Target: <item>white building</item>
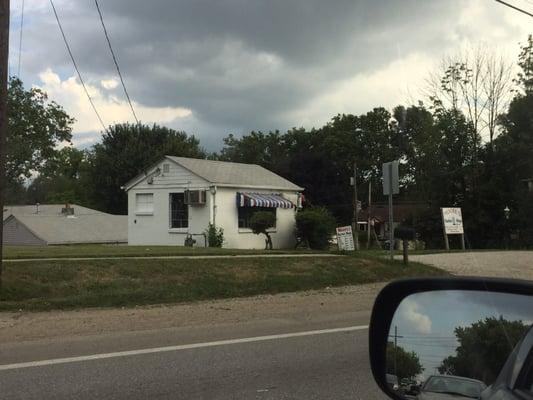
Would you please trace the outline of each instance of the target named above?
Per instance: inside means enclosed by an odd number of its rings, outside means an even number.
[[[248,224],[251,215],[258,210],[269,211],[276,214],[276,225],[270,230],[274,248],[286,248],[294,245],[295,215],[297,206],[301,203],[302,188],[258,165],[166,156],[159,162],[149,168],[142,174],[129,181],[123,188],[128,194],[128,244],[133,245],[183,245],[188,234],[196,241],[196,246],[207,246],[205,232],[210,223],[224,230],[224,248],[260,249],[265,247],[265,236],[253,234]]]

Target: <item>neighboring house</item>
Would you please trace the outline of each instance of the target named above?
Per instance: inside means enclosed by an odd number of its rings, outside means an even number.
[[[128,243],[132,245],[184,245],[188,234],[196,241],[196,246],[207,246],[205,232],[210,223],[224,230],[224,247],[233,248],[256,249],[265,248],[265,235],[254,235],[249,226],[250,217],[257,211],[268,211],[276,215],[276,225],[271,229],[274,248],[285,248],[294,246],[295,214],[301,200],[302,188],[266,169],[257,165],[167,156],[130,181],[122,188],[128,192]]]
[[[360,231],[366,231],[368,222],[368,214],[370,211],[370,216],[371,224],[373,224],[376,235],[381,239],[388,239],[389,225],[389,210],[388,203],[377,203],[372,205],[371,211],[368,207],[360,211],[358,218],[358,226]],[[404,202],[402,203],[393,204],[393,216],[394,228],[405,222],[416,222],[418,216],[428,211],[428,207],[427,203],[419,202]]]
[[[38,205],[14,206],[8,206],[4,207],[3,235],[4,245],[41,245],[107,243],[127,243],[127,216],[113,215],[77,205],[54,204]]]

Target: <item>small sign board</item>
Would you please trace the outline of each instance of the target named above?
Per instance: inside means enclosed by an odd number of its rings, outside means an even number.
[[[463,223],[461,208],[441,208],[444,230],[446,235],[451,234],[464,234]]]
[[[352,228],[351,226],[344,226],[342,227],[338,227],[336,228],[338,248],[342,251],[354,251],[355,249],[354,241],[353,237]]]
[[[384,195],[395,194],[399,194],[399,163],[397,160],[391,162],[383,163],[382,167],[383,179],[383,191]],[[390,193],[390,189],[392,186],[392,193]]]

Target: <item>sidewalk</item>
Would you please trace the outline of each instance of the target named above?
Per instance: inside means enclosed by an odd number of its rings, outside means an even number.
[[[221,259],[244,258],[301,258],[310,257],[314,258],[319,257],[344,257],[344,255],[338,254],[310,253],[304,253],[300,254],[253,254],[231,255],[198,255],[188,256],[184,255],[170,256],[125,256],[85,257],[64,257],[42,258],[31,258],[9,259],[4,259],[3,262],[20,262],[43,261],[79,261],[102,260],[133,259],[137,260],[154,259]]]

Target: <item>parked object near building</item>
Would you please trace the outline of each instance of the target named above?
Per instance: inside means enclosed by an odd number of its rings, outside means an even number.
[[[224,248],[260,249],[265,247],[264,235],[254,235],[249,225],[250,219],[255,212],[260,211],[272,212],[276,217],[276,224],[270,231],[274,248],[286,248],[293,247],[295,243],[295,211],[301,204],[303,188],[258,165],[169,156],[165,156],[161,161],[146,169],[144,173],[137,176],[123,186],[128,194],[128,243],[132,245],[184,245],[188,234],[196,240],[195,246],[208,246],[205,230],[212,224],[224,230]]]
[[[127,243],[127,216],[107,214],[96,210],[73,204],[35,204],[37,205],[9,206],[4,207],[3,233],[4,245],[41,245],[107,243]]]

